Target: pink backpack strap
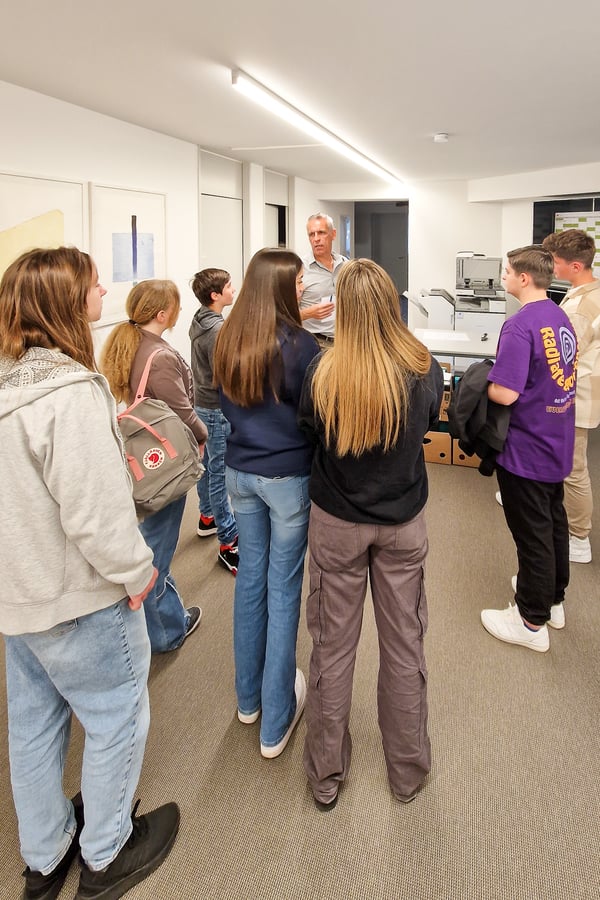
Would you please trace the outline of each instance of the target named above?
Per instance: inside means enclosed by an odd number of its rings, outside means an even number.
[[[161,435],[147,422],[131,413],[130,410],[134,408],[131,407],[119,415],[119,421],[126,418],[134,422],[139,426],[151,434],[157,442],[161,443],[166,453],[171,459],[175,459],[178,455],[175,448],[166,436]]]
[[[149,355],[137,389],[133,406],[145,396],[146,387],[153,359],[160,352],[160,348],[158,348]]]

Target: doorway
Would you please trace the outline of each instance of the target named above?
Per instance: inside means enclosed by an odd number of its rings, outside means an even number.
[[[354,218],[355,222],[355,256],[371,259],[380,265],[389,274],[399,293],[403,320],[407,323],[408,315],[408,303],[403,294],[408,288],[408,201],[395,201],[365,202],[355,202]]]

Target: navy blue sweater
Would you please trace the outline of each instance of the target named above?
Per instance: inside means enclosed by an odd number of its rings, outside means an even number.
[[[269,386],[265,386],[265,399],[260,404],[247,408],[236,405],[220,390],[222,412],[231,424],[231,433],[228,438],[225,459],[226,465],[234,469],[271,478],[310,474],[312,458],[312,445],[307,436],[300,431],[296,419],[304,376],[310,362],[320,351],[314,338],[302,328],[293,329],[289,326],[283,325],[278,334],[281,350],[281,385],[278,392],[279,402],[275,398]]]

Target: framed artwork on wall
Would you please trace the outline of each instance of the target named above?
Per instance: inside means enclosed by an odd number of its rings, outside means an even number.
[[[87,194],[85,182],[80,182],[0,172],[0,277],[10,263],[25,251],[39,247],[57,247],[64,244],[74,245],[83,250],[87,250]]]
[[[100,280],[107,291],[104,301],[102,318],[99,327],[114,324],[126,320],[125,302],[130,289],[140,281],[152,278],[165,278],[166,262],[165,232],[166,226],[166,199],[165,194],[90,184],[90,240],[91,254],[97,266]]]

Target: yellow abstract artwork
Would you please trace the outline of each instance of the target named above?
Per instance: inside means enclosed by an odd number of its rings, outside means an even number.
[[[62,246],[65,241],[65,230],[64,215],[62,211],[56,209],[47,212],[0,232],[0,277],[11,262],[24,252],[39,247],[50,248]]]

